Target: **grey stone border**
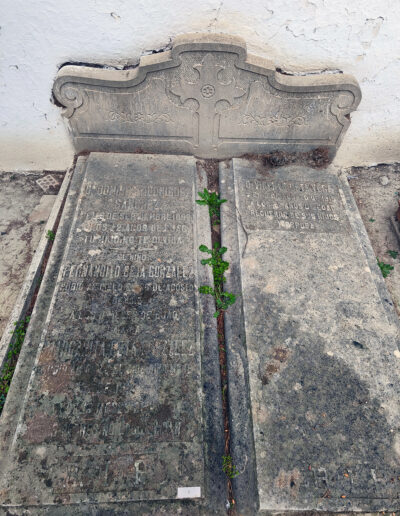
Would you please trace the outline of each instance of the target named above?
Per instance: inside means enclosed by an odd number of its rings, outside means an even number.
[[[25,399],[27,387],[40,342],[46,317],[54,290],[59,268],[65,248],[70,226],[74,212],[82,178],[82,171],[86,158],[79,157],[75,166],[68,173],[69,195],[65,203],[56,235],[36,302],[34,306],[30,322],[15,370],[14,375],[0,419],[0,471],[4,471],[12,439],[15,433],[20,413]],[[65,193],[67,192],[67,183]]]
[[[398,221],[397,220],[395,216],[393,216],[389,218],[393,229],[398,239],[400,246],[400,222]]]
[[[241,294],[242,289],[240,265],[238,231],[235,200],[235,194],[232,161],[220,163],[220,175],[219,179],[220,197],[229,201],[221,205],[221,245],[228,248],[223,258],[231,264],[226,274],[225,290],[237,295],[236,303],[230,307],[224,314],[225,328],[225,343],[227,360],[230,439],[231,454],[234,463],[241,474],[232,480],[232,484],[237,511],[242,516],[252,516],[257,514],[259,504],[257,490],[256,461],[254,445],[248,372],[248,364],[242,299]]]

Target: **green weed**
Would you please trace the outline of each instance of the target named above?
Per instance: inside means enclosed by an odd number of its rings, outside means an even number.
[[[389,275],[394,268],[392,265],[381,262],[377,257],[377,263],[382,273],[382,276],[385,278]]]
[[[396,259],[398,255],[398,252],[393,250],[388,250],[387,253],[388,254],[394,259]]]
[[[223,456],[222,458],[223,462],[222,469],[223,471],[229,479],[232,479],[236,477],[240,474],[233,462],[232,456],[228,455],[229,456]]]
[[[214,248],[210,249],[205,245],[201,245],[199,248],[200,251],[211,255],[212,257],[200,260],[202,265],[208,265],[212,267],[214,280],[214,287],[204,285],[199,287],[199,293],[211,295],[215,298],[215,302],[217,310],[214,314],[216,318],[225,310],[236,301],[236,296],[231,293],[223,291],[223,284],[226,279],[224,276],[225,271],[229,268],[229,263],[222,258],[223,254],[227,251],[227,247],[219,247],[219,243],[215,243]]]
[[[0,378],[0,414],[2,412],[10,385],[21,348],[25,338],[26,330],[31,317],[27,317],[19,322],[14,322],[15,329],[11,333],[17,336],[16,337],[11,344],[7,354],[6,359]]]
[[[201,197],[201,200],[196,200],[196,203],[200,205],[207,205],[209,208],[209,214],[212,221],[213,225],[217,225],[220,221],[219,222],[220,205],[228,200],[224,199],[220,199],[218,194],[214,192],[210,192],[206,189],[202,192],[198,192],[199,197]]]
[[[48,230],[46,234],[46,238],[50,241],[53,242],[55,238],[55,234],[52,230]]]

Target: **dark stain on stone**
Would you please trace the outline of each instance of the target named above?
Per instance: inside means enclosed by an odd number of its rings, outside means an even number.
[[[255,350],[258,354],[261,368],[264,361],[262,397],[259,402],[268,414],[267,420],[259,425],[259,444],[268,443],[268,467],[260,463],[264,485],[275,486],[286,486],[281,493],[282,500],[292,498],[291,490],[298,489],[297,499],[304,504],[312,497],[321,498],[328,489],[333,500],[345,495],[349,500],[355,492],[358,498],[375,499],[397,499],[400,492],[399,483],[393,484],[390,479],[400,477],[400,467],[394,453],[394,438],[379,399],[373,396],[369,385],[360,378],[352,367],[336,356],[332,357],[326,354],[325,341],[318,333],[306,333],[300,330],[298,322],[286,317],[285,310],[274,295],[267,295],[258,289],[255,296],[259,304],[266,307],[275,316],[266,318],[263,311],[255,312],[254,324],[268,339],[259,339]],[[283,364],[276,360],[271,362],[275,350],[290,341],[290,359]],[[291,489],[290,473],[299,472],[299,478],[293,478],[295,486]],[[352,470],[351,482],[343,473]],[[281,366],[280,374],[274,372],[276,368],[268,365]],[[297,384],[302,388],[292,389]]]
[[[254,163],[259,173],[267,176],[271,175],[271,170],[275,168],[290,165],[301,165],[319,169],[327,166],[330,162],[329,148],[324,147],[319,147],[306,152],[294,152],[276,151],[266,154],[245,154],[240,157],[243,158]]]
[[[143,290],[142,295],[141,293],[141,298],[144,302],[148,303],[149,301],[153,296],[153,292],[150,290]]]
[[[287,348],[279,347],[278,347],[273,349],[273,359],[277,360],[282,363],[287,361],[290,353],[288,349]]]
[[[356,348],[360,349],[364,349],[364,345],[361,343],[357,341],[353,340],[352,343]]]
[[[18,462],[25,462],[27,460],[28,454],[26,450],[23,450],[20,454],[19,452],[18,458]]]
[[[72,382],[74,375],[71,366],[67,363],[55,363],[42,366],[41,384],[41,388],[42,392],[47,391],[52,394],[62,393],[67,391]]]
[[[290,163],[290,156],[287,152],[278,151],[270,154],[265,157],[265,163],[267,163],[273,167],[277,167],[284,166]]]
[[[218,178],[219,164],[220,160],[216,159],[204,159],[196,161],[196,166],[198,170],[200,166],[205,171],[207,178],[208,190],[211,191],[218,192],[219,188]]]
[[[58,426],[57,422],[55,418],[44,413],[36,413],[32,418],[27,424],[27,429],[24,435],[24,437],[28,442],[36,444],[43,442],[47,440],[53,436],[57,430]]]
[[[350,496],[349,487],[344,476],[337,475],[339,470],[345,466],[355,471],[357,494],[364,497],[372,496],[377,488],[383,497],[391,497],[397,489],[389,485],[389,480],[393,475],[393,469],[400,473],[394,462],[393,451],[393,438],[378,401],[370,396],[368,386],[341,360],[325,355],[318,339],[305,336],[295,349],[284,375],[279,375],[276,379],[273,392],[267,387],[264,391],[264,401],[268,408],[279,407],[279,414],[285,416],[284,421],[277,417],[271,417],[268,424],[263,427],[270,449],[275,451],[269,455],[269,470],[272,478],[277,476],[281,468],[289,471],[295,468],[304,474],[308,472],[306,465],[311,464],[326,471],[322,479],[311,477],[300,484],[301,496],[305,498],[310,495],[310,491],[323,489],[322,480],[335,496],[346,495]],[[388,479],[376,484],[370,471],[374,469],[379,472],[379,478]],[[294,391],[292,387],[295,381],[303,386],[300,391]],[[309,421],[308,414],[315,414],[316,422]],[[326,425],[317,424],[324,420],[329,421]],[[321,438],[316,439],[316,427]],[[306,488],[307,481],[315,483]],[[286,450],[284,454],[276,453],[282,449]]]
[[[265,366],[264,372],[261,376],[261,380],[263,385],[267,385],[270,381],[274,374],[280,371],[280,366],[274,363],[270,363]]]

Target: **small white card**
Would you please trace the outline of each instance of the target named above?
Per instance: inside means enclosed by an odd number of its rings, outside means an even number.
[[[190,498],[200,498],[201,496],[201,487],[178,487],[177,494],[177,499]]]

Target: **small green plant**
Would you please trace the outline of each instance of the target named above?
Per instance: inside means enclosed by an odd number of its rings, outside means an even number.
[[[220,199],[218,194],[214,192],[210,192],[205,188],[203,192],[198,192],[199,197],[201,197],[201,200],[196,200],[196,203],[200,205],[207,205],[209,208],[209,214],[214,226],[220,223],[219,219],[220,205],[228,200],[224,199]]]
[[[10,385],[20,351],[25,337],[27,325],[28,325],[31,317],[26,317],[23,320],[14,322],[15,329],[11,333],[16,336],[9,348],[3,370],[2,370],[0,378],[0,415],[4,406],[6,398]]]
[[[381,271],[384,278],[386,278],[394,268],[392,265],[384,263],[377,258],[377,263]]]
[[[398,252],[393,250],[388,250],[387,253],[388,254],[394,259],[396,259],[398,255]]]
[[[50,241],[53,242],[55,238],[55,234],[52,230],[48,230],[46,234],[46,238]]]
[[[223,463],[222,468],[223,471],[229,479],[232,479],[236,477],[240,474],[238,470],[234,464],[232,458],[229,454],[228,456],[223,456],[222,459]]]
[[[371,218],[370,217],[369,222],[375,222],[375,219]]]
[[[227,247],[219,247],[219,243],[215,243],[214,248],[210,249],[205,245],[201,245],[199,248],[200,251],[211,255],[212,257],[200,260],[202,265],[208,265],[212,267],[214,280],[214,287],[204,285],[199,287],[199,293],[211,295],[215,298],[215,302],[217,310],[214,314],[216,318],[225,310],[236,301],[236,296],[231,293],[223,291],[223,284],[225,280],[224,273],[229,267],[229,262],[222,259],[223,254],[227,251]]]

